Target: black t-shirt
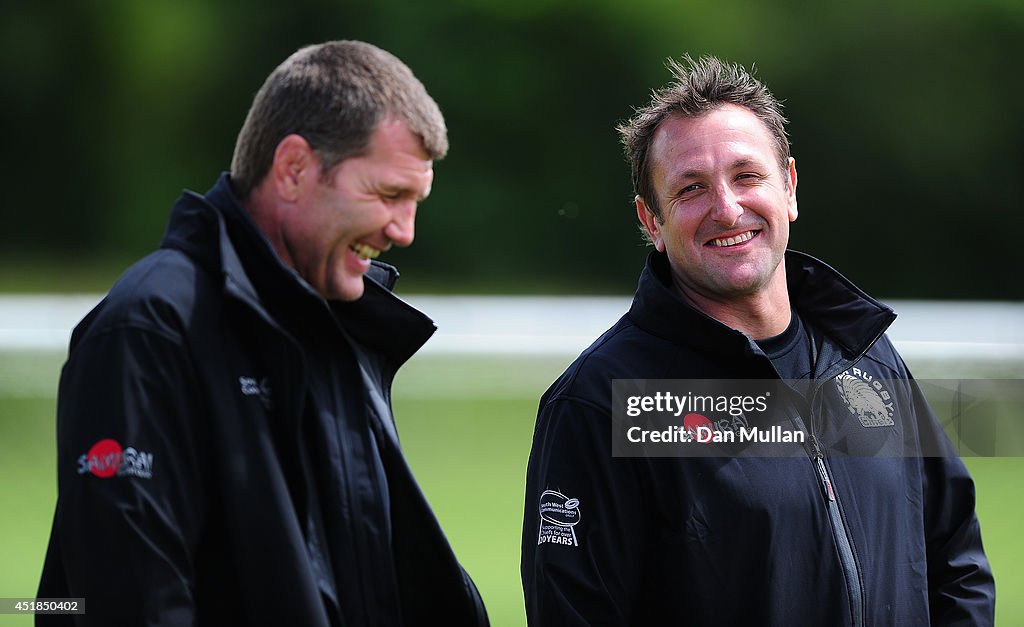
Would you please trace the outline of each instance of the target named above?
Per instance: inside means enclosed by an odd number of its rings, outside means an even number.
[[[794,380],[811,378],[813,372],[816,353],[815,348],[818,344],[812,336],[814,332],[810,326],[804,323],[796,311],[792,310],[791,321],[786,330],[779,335],[755,341],[772,362],[782,379],[789,380]]]

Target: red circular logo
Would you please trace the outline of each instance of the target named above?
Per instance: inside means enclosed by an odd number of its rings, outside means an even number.
[[[92,446],[87,455],[87,461],[90,471],[95,475],[102,478],[109,478],[115,475],[118,471],[120,467],[122,459],[122,449],[120,445],[116,440],[110,439],[105,439],[98,442]]]
[[[715,430],[712,422],[706,417],[700,414],[694,413],[690,413],[685,416],[683,421],[684,431],[688,433],[697,442],[705,443],[710,442],[711,432]]]
[[[706,417],[700,414],[694,413],[689,413],[684,418],[684,429],[687,431],[695,431],[698,426],[701,426],[713,429],[712,422]]]

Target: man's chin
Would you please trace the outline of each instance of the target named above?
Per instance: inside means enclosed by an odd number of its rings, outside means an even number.
[[[771,285],[771,276],[758,275],[739,278],[726,282],[721,286],[721,292],[725,295],[729,295],[735,298],[745,298],[754,296],[768,291]]]
[[[331,289],[326,293],[321,293],[325,299],[347,302],[355,301],[363,296],[365,290],[363,274],[356,277],[346,277],[343,281],[337,282],[331,285]]]
[[[728,275],[711,277],[712,281],[706,281],[702,286],[709,296],[713,296],[717,300],[730,300],[747,298],[755,295],[767,289],[770,283],[771,275],[766,276],[762,273],[736,273]]]
[[[779,272],[783,272],[781,265],[777,263],[770,269],[766,267],[767,264],[758,263],[725,269],[724,267],[718,272],[711,275],[708,285],[721,295],[734,295],[738,297],[752,296],[768,288],[774,275]]]

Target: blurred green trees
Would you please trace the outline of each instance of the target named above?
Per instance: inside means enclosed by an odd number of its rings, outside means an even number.
[[[1015,75],[1024,55],[1024,4],[1018,0],[860,1],[854,3],[740,0],[671,2],[663,0],[489,0],[338,2],[295,0],[286,4],[184,0],[67,0],[57,9],[44,3],[7,3],[0,16],[0,62],[4,135],[0,254],[5,265],[102,259],[124,264],[154,248],[161,236],[168,208],[183,187],[204,191],[226,167],[250,99],[268,72],[299,46],[329,39],[362,38],[392,51],[409,64],[439,102],[449,122],[452,151],[436,168],[435,193],[421,208],[416,245],[386,255],[404,271],[403,290],[630,292],[645,252],[635,228],[629,174],[613,127],[667,80],[664,57],[710,53],[750,66],[785,100],[799,173],[800,219],[793,228],[793,246],[824,258],[871,292],[887,297],[1022,298],[1024,211],[1024,83]]]

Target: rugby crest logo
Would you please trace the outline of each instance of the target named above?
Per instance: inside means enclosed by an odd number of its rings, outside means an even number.
[[[863,427],[876,427],[893,426],[894,404],[890,393],[876,377],[858,368],[853,368],[842,373],[834,379],[841,398],[851,413],[857,416]]]

